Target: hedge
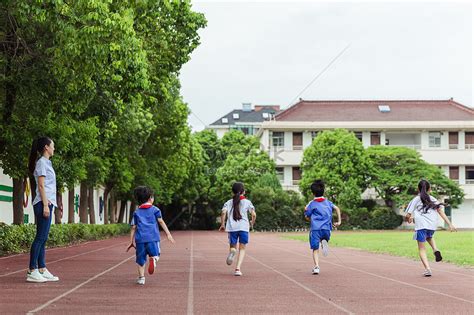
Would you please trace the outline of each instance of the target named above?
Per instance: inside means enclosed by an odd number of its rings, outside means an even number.
[[[53,247],[64,246],[84,241],[103,239],[114,236],[123,235],[130,231],[129,224],[123,224],[95,225],[87,224],[52,224],[46,246]],[[34,239],[36,232],[36,225],[32,224],[22,225],[8,225],[2,224],[0,227],[0,256],[16,253],[28,252]]]

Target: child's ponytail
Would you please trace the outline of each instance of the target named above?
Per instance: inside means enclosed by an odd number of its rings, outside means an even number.
[[[430,184],[427,180],[421,179],[418,185],[418,189],[420,194],[420,198],[423,204],[423,213],[425,213],[430,209],[435,209],[439,208],[439,207],[444,204],[438,203],[434,203],[431,199],[430,194],[429,196],[428,192],[430,189]]]
[[[233,219],[234,221],[238,221],[242,219],[242,216],[240,212],[240,201],[241,197],[245,191],[243,183],[237,182],[233,184],[232,189],[233,195],[234,193],[233,200],[233,209],[232,213]]]

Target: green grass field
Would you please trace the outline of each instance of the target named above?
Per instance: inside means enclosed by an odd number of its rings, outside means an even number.
[[[417,242],[413,240],[413,231],[358,231],[354,232],[340,231],[332,232],[330,246],[362,249],[377,253],[382,253],[412,258],[419,259],[417,247]],[[467,267],[474,266],[474,231],[461,231],[452,233],[447,231],[436,231],[434,238],[443,256],[443,261],[448,262]],[[286,238],[308,242],[308,235],[289,235],[282,237]],[[432,262],[435,258],[431,253],[431,248],[427,242],[426,245],[429,250],[429,258]]]

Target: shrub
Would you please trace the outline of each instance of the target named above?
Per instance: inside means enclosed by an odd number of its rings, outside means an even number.
[[[126,234],[130,230],[129,225],[125,224],[96,225],[82,224],[54,224],[51,227],[48,239],[47,247],[52,247],[63,246],[89,240],[94,240]],[[32,224],[24,225],[8,225],[2,224],[0,227],[0,256],[8,254],[24,252],[29,251],[36,233],[36,225]]]

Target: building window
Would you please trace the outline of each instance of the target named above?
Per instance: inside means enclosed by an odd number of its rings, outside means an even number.
[[[455,181],[458,181],[459,179],[459,167],[457,166],[449,166],[449,178]]]
[[[282,167],[277,167],[276,170],[276,175],[278,179],[280,182],[284,182],[284,168]]]
[[[277,147],[284,147],[284,132],[273,132],[272,135],[272,146]]]
[[[292,170],[292,181],[293,185],[299,185],[301,178],[301,171],[300,167],[293,167]]]
[[[381,139],[380,132],[371,132],[371,145],[380,145],[381,143]]]
[[[458,149],[458,143],[459,141],[458,132],[449,132],[449,149]]]
[[[441,132],[429,132],[429,147],[441,147]]]
[[[466,132],[465,135],[465,148],[468,149],[474,149],[474,132]]]
[[[362,142],[363,137],[362,132],[354,132],[355,137],[360,141]]]
[[[253,135],[255,132],[254,126],[250,125],[235,125],[230,128],[233,130],[237,130],[241,131],[246,135]]]
[[[465,179],[466,177],[466,184],[474,184],[474,166],[466,166]]]
[[[303,148],[303,133],[301,132],[293,132],[293,150],[302,150]]]

